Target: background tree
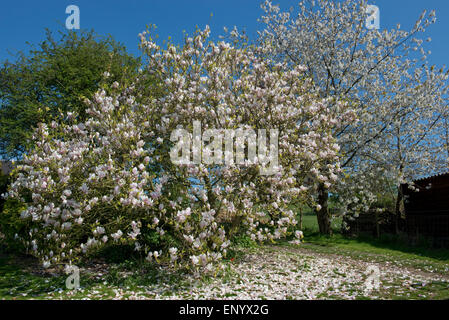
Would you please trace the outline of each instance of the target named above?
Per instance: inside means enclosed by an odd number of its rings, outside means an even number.
[[[28,146],[29,140],[36,125],[40,122],[48,123],[63,113],[70,111],[76,112],[82,120],[86,117],[85,110],[84,97],[90,97],[98,90],[98,86],[105,72],[111,75],[108,79],[112,84],[115,80],[123,83],[137,74],[141,60],[127,53],[124,46],[114,40],[111,36],[105,37],[100,36],[92,31],[74,31],[60,32],[57,40],[48,29],[45,40],[30,49],[28,53],[20,52],[15,62],[5,61],[0,69],[0,156],[7,158],[20,157]]]
[[[447,107],[447,72],[430,67],[426,61],[429,53],[423,49],[423,40],[415,38],[419,33],[424,32],[426,27],[435,22],[435,12],[428,13],[424,12],[410,31],[402,31],[399,26],[391,30],[370,30],[365,27],[367,17],[365,0],[348,0],[343,2],[330,0],[300,1],[298,13],[293,16],[293,12],[281,12],[280,8],[266,1],[262,6],[266,14],[261,19],[267,26],[260,34],[260,42],[274,49],[270,54],[280,61],[287,61],[293,66],[300,64],[307,66],[306,74],[314,80],[315,90],[324,98],[348,99],[354,105],[359,121],[333,130],[342,149],[341,163],[343,171],[348,175],[366,176],[364,180],[354,179],[346,180],[356,182],[358,190],[365,183],[366,199],[374,200],[368,189],[373,180],[366,177],[375,175],[381,179],[385,173],[395,180],[398,187],[405,176],[399,173],[397,163],[389,166],[391,160],[390,147],[394,131],[403,120],[408,123],[407,132],[402,132],[413,137],[420,147],[409,141],[408,156],[399,161],[418,159],[424,153],[434,151],[435,144],[425,144],[425,138],[420,138],[426,130],[426,124],[432,124],[434,115]],[[316,193],[320,204],[317,209],[320,232],[327,234],[331,233],[327,203],[329,190],[321,183]],[[428,161],[421,168],[430,171],[434,170],[432,161]],[[348,187],[342,176],[340,190]],[[420,114],[415,112],[428,108],[426,112]],[[417,164],[412,162],[410,167],[416,168]],[[339,109],[335,105],[334,112],[338,113]]]

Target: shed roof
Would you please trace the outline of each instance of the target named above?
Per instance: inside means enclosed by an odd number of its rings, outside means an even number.
[[[445,172],[443,172],[433,175],[424,177],[414,180],[414,182],[418,182],[432,179],[436,178],[445,177],[445,176],[449,177],[449,171]]]

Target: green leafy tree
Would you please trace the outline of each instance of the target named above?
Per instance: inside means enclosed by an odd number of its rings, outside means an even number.
[[[126,83],[137,75],[140,64],[140,59],[128,54],[124,46],[114,40],[111,36],[102,37],[91,31],[73,31],[61,32],[57,38],[47,29],[46,39],[36,46],[32,46],[27,54],[20,52],[15,63],[4,61],[0,67],[0,155],[4,158],[20,157],[30,146],[30,138],[36,125],[40,122],[48,123],[63,113],[74,111],[83,120],[86,106],[83,101],[85,97],[89,98],[97,91],[106,71],[110,75],[106,80],[111,83],[115,81]]]

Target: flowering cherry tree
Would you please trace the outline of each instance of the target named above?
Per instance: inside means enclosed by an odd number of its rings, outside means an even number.
[[[285,61],[290,68],[299,65],[305,66],[305,74],[313,79],[313,88],[322,98],[332,97],[348,101],[356,112],[358,120],[332,129],[342,150],[341,166],[345,175],[341,175],[333,192],[342,195],[344,210],[352,213],[350,208],[365,211],[376,198],[371,186],[386,178],[393,183],[396,190],[402,182],[410,182],[419,172],[436,170],[441,154],[434,143],[427,143],[437,133],[434,129],[441,128],[444,111],[447,107],[447,71],[429,66],[426,59],[430,53],[424,49],[423,40],[416,37],[435,21],[435,12],[424,12],[410,31],[401,30],[400,25],[391,30],[370,30],[365,27],[367,2],[363,0],[347,0],[343,2],[328,0],[300,1],[297,12],[284,12],[266,0],[262,6],[265,13],[261,20],[265,23],[265,28],[260,34],[259,42],[272,50],[268,55],[277,61]],[[327,210],[328,188],[322,184],[318,187],[319,209],[317,213],[321,233],[330,233],[329,215]],[[338,108],[330,107],[331,112],[339,112]]]

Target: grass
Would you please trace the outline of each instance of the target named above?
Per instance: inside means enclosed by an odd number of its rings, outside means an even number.
[[[303,215],[303,227],[302,229],[305,234],[315,234],[319,232],[319,229],[316,215],[311,213],[308,213]],[[334,232],[340,232],[341,221],[342,219],[338,217],[337,217],[331,220],[331,227]]]
[[[406,294],[393,294],[388,290],[381,290],[381,293],[384,299],[393,300],[420,300],[424,297],[431,297],[432,300],[449,300],[449,288],[447,282],[433,281],[434,282],[424,284],[418,283],[413,286],[413,290],[408,290]],[[389,285],[398,285],[398,283],[383,283],[382,286]]]
[[[93,273],[88,268],[89,272],[81,272],[80,290],[70,290],[66,289],[66,280],[68,275],[61,273],[43,273],[40,265],[35,259],[28,257],[4,254],[0,254],[0,299],[12,300],[21,299],[41,299],[49,295],[53,298],[58,299],[60,298],[81,299],[85,298],[88,292],[95,291],[100,293],[107,299],[115,298],[115,294],[111,288],[112,287],[118,290],[136,290],[143,287],[154,285],[160,282],[172,286],[172,290],[177,290],[181,287],[183,283],[182,279],[183,271],[175,273],[166,272],[151,264],[134,259],[125,261],[120,263],[111,263],[107,265],[107,271],[103,270]]]
[[[390,262],[399,266],[409,267],[427,272],[436,272],[449,274],[449,249],[437,249],[422,245],[418,246],[410,246],[404,240],[399,237],[385,235],[377,239],[372,237],[364,236],[353,238],[342,236],[339,231],[341,220],[336,219],[332,221],[332,227],[334,234],[330,236],[319,235],[316,217],[309,214],[303,217],[303,227],[305,238],[305,247],[318,252],[329,254],[341,254],[364,260],[374,260],[380,262]]]
[[[107,264],[107,272],[101,270],[91,273],[82,275],[81,290],[75,291],[70,291],[64,288],[67,275],[43,273],[36,261],[28,257],[0,254],[0,299],[26,299],[59,298],[82,299],[88,297],[91,292],[96,292],[95,297],[100,296],[105,299],[115,298],[117,290],[123,292],[122,296],[126,298],[128,290],[140,290],[158,284],[170,287],[172,291],[181,291],[186,289],[182,272],[170,273],[137,259],[132,259],[121,262],[111,262]],[[399,239],[392,237],[387,237],[379,239],[367,238],[347,238],[338,233],[340,221],[334,220],[331,224],[335,234],[331,236],[323,236],[318,233],[318,226],[314,215],[306,214],[303,218],[304,243],[300,249],[328,256],[336,255],[349,257],[360,261],[375,262],[406,268],[414,272],[423,272],[449,276],[449,250],[437,249],[430,249],[423,246],[411,247]],[[449,299],[449,288],[447,282],[436,281],[423,285],[419,284],[407,291],[407,295],[398,293],[392,293],[387,290],[381,293],[381,298],[392,299],[420,299],[424,296],[436,299]],[[238,250],[231,250],[225,264],[236,263],[249,252],[256,252],[261,248],[244,237],[235,242]],[[224,283],[239,276],[226,267],[224,272],[219,276]],[[306,260],[302,265],[298,265],[298,272],[307,272],[309,267]],[[385,283],[384,286],[399,286],[400,283]],[[276,244],[284,246],[291,246],[287,241]],[[207,282],[212,280],[205,277],[201,281]]]
[[[57,276],[53,277],[34,274],[24,266],[19,264],[15,258],[11,256],[3,255],[0,258],[0,299],[10,299],[21,298],[23,299],[37,297],[48,292],[57,290],[65,285],[65,277]]]

